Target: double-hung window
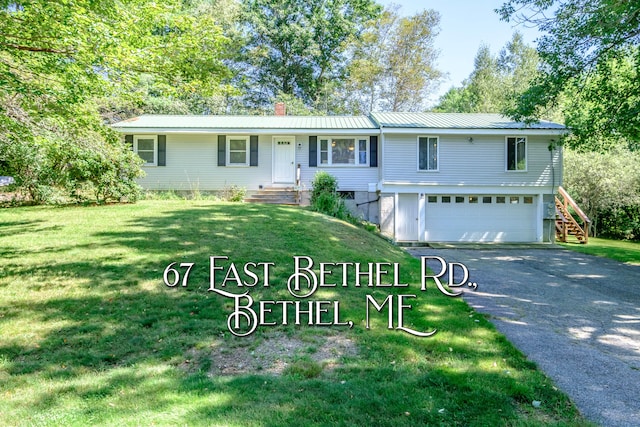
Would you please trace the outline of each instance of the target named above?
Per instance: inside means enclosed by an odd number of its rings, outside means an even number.
[[[357,137],[319,137],[320,147],[318,152],[319,158],[319,164],[327,166],[332,165],[357,165],[364,166],[368,164],[368,149],[369,139]]]
[[[145,161],[144,166],[157,166],[157,136],[153,135],[141,135],[134,137],[134,149],[141,158]]]
[[[527,171],[526,146],[526,137],[507,137],[506,144],[506,171]]]
[[[234,166],[249,166],[249,136],[229,136],[227,142],[228,146],[227,155],[227,165]]]
[[[418,137],[418,171],[438,171],[438,137]]]

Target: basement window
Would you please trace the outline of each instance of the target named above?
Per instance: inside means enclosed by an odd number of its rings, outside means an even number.
[[[342,199],[349,200],[354,200],[355,198],[355,192],[353,191],[338,191],[338,193]]]

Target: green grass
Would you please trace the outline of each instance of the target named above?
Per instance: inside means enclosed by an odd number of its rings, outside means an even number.
[[[640,265],[640,242],[623,241],[589,237],[588,244],[564,243],[559,243],[564,247],[579,252],[587,254],[610,258],[621,262],[636,265]]]
[[[571,402],[483,318],[461,300],[442,296],[431,283],[426,292],[419,291],[420,262],[374,235],[353,226],[298,208],[175,200],[161,200],[128,205],[89,207],[27,207],[0,210],[0,425],[213,425],[236,426],[324,425],[402,426],[427,425],[493,426],[586,425]],[[231,301],[209,291],[209,256],[224,255],[239,265],[248,262],[275,262],[270,278],[271,286],[249,289],[255,300],[287,299],[286,280],[293,270],[292,255],[308,255],[318,262],[399,262],[402,280],[413,284],[407,289],[375,288],[339,287],[323,289],[314,297],[340,301],[342,320],[354,320],[353,330],[342,327],[281,326],[260,328],[251,337],[239,338],[229,333],[226,322],[232,307]],[[374,295],[380,302],[390,292],[418,294],[405,314],[405,326],[421,331],[439,329],[432,338],[418,338],[386,327],[386,315],[376,314],[369,330],[364,327],[366,294]],[[216,368],[247,356],[266,357],[263,345],[274,342],[274,336],[304,345],[296,355],[282,347],[270,348],[287,367],[278,376],[257,368],[237,375],[221,375]],[[171,262],[195,262],[187,287],[168,288],[162,284],[163,270]],[[354,353],[335,354],[332,363],[313,359],[323,351],[322,343],[336,336],[354,344]],[[532,406],[534,399],[542,402],[540,409]]]

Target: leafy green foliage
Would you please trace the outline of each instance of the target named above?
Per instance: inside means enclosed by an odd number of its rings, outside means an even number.
[[[436,67],[437,52],[434,47],[434,41],[439,31],[440,15],[434,10],[423,10],[410,17],[400,17],[397,8],[387,8],[377,20],[371,22],[365,32],[354,43],[354,51],[352,61],[349,66],[349,77],[347,81],[348,95],[356,100],[354,107],[357,112],[366,113],[373,111],[420,111],[424,109],[424,101],[435,88],[442,74]]]
[[[568,149],[564,152],[564,186],[578,204],[592,221],[592,234],[627,239],[640,237],[640,154],[622,148],[603,153],[591,152],[578,152]]]
[[[244,201],[247,192],[246,188],[233,184],[235,185],[228,185],[222,190],[221,195],[222,200],[229,202],[240,202]]]
[[[526,45],[520,33],[516,32],[511,39],[496,57],[491,52],[489,46],[482,44],[476,55],[474,63],[474,69],[468,79],[464,81],[462,87],[451,88],[440,100],[434,111],[443,112],[488,113],[502,113],[513,107],[518,97],[526,90],[537,74],[539,60],[535,49]]]
[[[312,184],[311,196],[310,203],[313,210],[344,220],[350,220],[351,216],[343,200],[337,192],[338,185],[335,177],[325,171],[318,171],[314,177]]]
[[[508,0],[498,11],[502,19],[536,25],[546,34],[538,40],[538,52],[544,65],[541,73],[509,113],[516,119],[534,121],[541,117],[547,108],[561,106],[567,118],[566,124],[575,130],[576,144],[598,150],[607,149],[612,145],[606,142],[614,139],[637,142],[640,138],[640,74],[640,31],[640,3],[631,1],[589,0],[546,1],[534,0]]]
[[[227,42],[210,9],[190,9],[179,0],[170,0],[159,3],[146,0],[115,1],[69,0],[62,2],[30,0],[18,2],[0,2],[0,173],[14,176],[18,187],[36,202],[57,201],[69,196],[84,198],[89,191],[95,200],[136,200],[138,189],[134,178],[140,175],[138,158],[124,147],[115,134],[104,128],[99,112],[105,112],[107,121],[124,118],[139,105],[138,87],[151,80],[149,87],[163,95],[193,100],[196,92],[200,97],[218,94],[222,80],[230,75],[221,54]]]
[[[346,58],[345,54],[348,43],[363,30],[365,24],[379,14],[380,7],[371,0],[330,0],[319,2],[311,2],[300,0],[250,0],[245,2],[242,23],[245,38],[244,55],[243,76],[246,81],[250,98],[258,105],[269,104],[278,94],[293,95],[312,107],[322,103],[321,96],[325,88],[332,80],[344,78]]]

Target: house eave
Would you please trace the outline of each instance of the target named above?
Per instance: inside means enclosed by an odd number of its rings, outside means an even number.
[[[475,135],[510,135],[517,136],[521,135],[526,136],[526,135],[557,136],[562,135],[568,132],[567,128],[549,129],[521,128],[493,129],[481,128],[458,128],[454,129],[438,128],[421,128],[417,127],[405,128],[400,128],[386,127],[381,130],[386,135],[396,134],[401,135],[413,135],[417,134],[424,135],[464,135],[468,136]]]
[[[380,129],[344,129],[338,128],[324,129],[301,129],[279,128],[258,129],[252,128],[159,128],[124,127],[113,127],[113,129],[123,134],[190,134],[194,135],[203,134],[245,135],[343,135],[380,135]]]

